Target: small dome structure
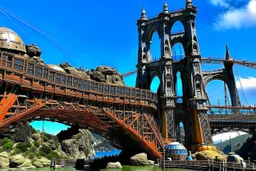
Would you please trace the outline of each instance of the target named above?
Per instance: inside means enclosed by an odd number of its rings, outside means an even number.
[[[61,72],[66,73],[64,69],[58,65],[50,64],[46,65],[51,69]]]
[[[164,147],[165,151],[165,157],[167,158],[169,157],[173,159],[171,160],[185,160],[188,154],[186,147],[178,142],[173,142],[168,144]]]
[[[16,33],[10,29],[4,27],[0,27],[0,49],[7,50],[12,50],[18,52],[26,53],[25,45],[24,44],[22,40],[17,33]]]

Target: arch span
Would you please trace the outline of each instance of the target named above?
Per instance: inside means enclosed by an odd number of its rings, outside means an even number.
[[[0,131],[2,132],[8,130],[11,125],[22,123],[29,121],[46,119],[48,118],[62,122],[66,124],[75,124],[82,128],[86,128],[112,141],[117,147],[126,148],[128,147],[134,150],[134,154],[141,151],[141,149],[149,154],[152,158],[157,158],[161,157],[161,151],[164,145],[162,138],[159,135],[159,131],[154,118],[156,110],[153,108],[144,106],[143,110],[135,105],[125,103],[126,101],[121,102],[121,99],[118,100],[119,102],[110,99],[109,103],[102,102],[102,98],[94,96],[80,104],[76,99],[70,101],[66,99],[58,101],[59,100],[46,100],[48,101],[38,100],[34,102],[31,100],[26,100],[31,102],[27,109],[22,110],[14,115],[7,114],[2,123],[0,123]],[[135,91],[136,96],[140,92]]]

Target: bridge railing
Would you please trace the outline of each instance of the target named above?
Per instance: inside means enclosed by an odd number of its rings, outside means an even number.
[[[254,169],[254,163],[249,162],[245,162],[246,164],[244,167],[243,163],[227,162],[223,161],[205,160],[201,160],[183,161],[177,160],[171,161],[167,160],[166,159],[164,163],[163,160],[159,160],[159,163],[160,167],[171,168],[196,168],[202,170],[200,169],[209,167],[218,168],[227,168],[244,169],[242,168]]]
[[[250,120],[254,119],[255,121],[256,117],[256,114],[246,114],[240,115],[224,114],[212,114],[214,115],[210,114],[212,115],[208,115],[209,119],[212,120]]]
[[[47,92],[83,98],[83,94],[97,94],[103,96],[112,96],[123,99],[129,98],[130,99],[150,101],[150,103],[157,103],[157,94],[150,91],[131,87],[117,85],[109,83],[103,83],[91,80],[92,79],[86,79],[84,75],[87,75],[86,71],[81,71],[77,70],[74,74],[69,74],[59,70],[53,68],[48,65],[42,63],[36,62],[29,58],[25,58],[22,56],[3,51],[2,50],[0,58],[0,70],[3,70],[0,73],[0,79],[4,81],[12,82],[18,84],[24,87],[40,91],[45,91]]]

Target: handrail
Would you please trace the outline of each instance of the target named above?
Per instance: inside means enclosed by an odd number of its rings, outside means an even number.
[[[76,75],[76,76],[58,71],[52,69],[45,64],[45,65],[38,64],[34,61],[30,61],[19,55],[14,55],[8,52],[2,51],[0,58],[0,69],[2,66],[4,70],[8,70],[20,75],[22,75],[28,78],[39,81],[45,82],[49,85],[53,85],[56,87],[62,87],[65,89],[75,90],[78,92],[85,91],[106,95],[114,95],[134,98],[139,99],[143,99],[152,101],[157,102],[157,97],[156,93],[154,93],[148,90],[144,90],[137,88],[125,86],[121,86],[113,84],[107,83],[103,83],[88,79],[81,76]],[[13,60],[11,61],[11,65],[7,65],[7,62],[2,63],[3,55],[8,56],[4,58],[8,58],[10,55]],[[14,62],[15,59],[18,59],[22,61],[21,68],[17,69]],[[32,74],[28,73],[28,63],[33,64],[33,68],[31,70]],[[36,68],[39,68],[40,72],[40,76],[36,76]],[[44,78],[44,71],[47,70],[47,78]],[[50,73],[53,73],[53,81],[50,80]],[[68,86],[68,79],[71,78],[70,82],[72,84]],[[60,78],[59,83],[57,81],[57,74]],[[65,85],[62,80],[62,77],[65,77]]]

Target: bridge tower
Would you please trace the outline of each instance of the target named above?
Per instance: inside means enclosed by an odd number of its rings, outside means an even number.
[[[152,81],[155,76],[158,76],[160,80],[158,91],[159,104],[158,109],[161,119],[159,122],[161,125],[161,132],[166,142],[177,141],[178,136],[177,134],[180,121],[183,123],[185,131],[185,145],[194,152],[201,149],[213,149],[210,127],[207,114],[206,97],[200,61],[201,55],[198,40],[196,34],[195,20],[197,11],[196,7],[192,4],[192,0],[186,0],[185,8],[174,12],[169,12],[167,3],[165,2],[163,6],[163,11],[156,17],[148,19],[146,15],[145,9],[142,10],[141,17],[137,22],[139,37],[138,62],[136,66],[138,71],[137,74],[136,87],[140,88],[149,89]],[[151,48],[150,48],[153,32],[157,32],[161,41],[161,52],[159,60],[155,61],[152,61]],[[172,48],[176,43],[181,43],[183,46],[185,54],[185,58],[178,61],[173,61]],[[177,81],[176,76],[177,71],[181,73],[181,77],[183,90],[183,95],[181,103],[176,100],[177,99],[175,87]],[[177,21],[181,22],[184,28],[184,32],[175,33],[171,33],[171,29]]]
[[[225,58],[226,56],[226,61],[224,61],[224,67],[226,79],[226,83],[230,92],[230,94],[232,106],[241,106],[241,104],[239,96],[236,85],[235,81],[235,77],[233,71],[233,65],[235,65],[231,62],[228,62],[232,60],[233,60],[230,55],[228,48],[228,45],[226,45],[226,53]]]

